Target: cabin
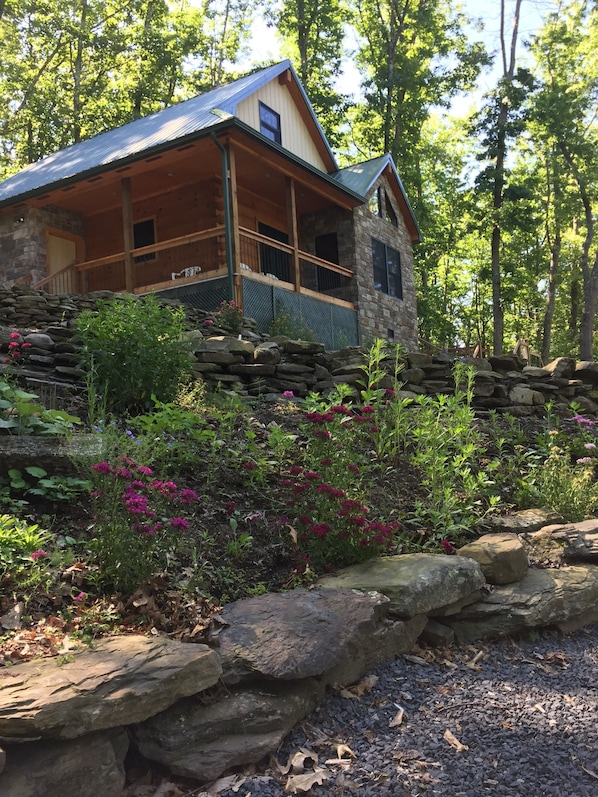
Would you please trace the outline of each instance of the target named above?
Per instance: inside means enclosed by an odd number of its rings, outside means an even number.
[[[104,290],[161,294],[209,311],[232,299],[267,332],[274,319],[285,313],[298,328],[309,329],[331,349],[378,337],[417,348],[416,304],[412,246],[421,239],[417,222],[390,154],[340,169],[290,61],[284,60],[201,95],[49,155],[0,183],[0,283],[13,284],[20,281],[51,293],[87,293]]]

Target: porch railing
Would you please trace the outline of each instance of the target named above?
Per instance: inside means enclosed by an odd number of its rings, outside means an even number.
[[[351,303],[351,270],[292,247],[286,243],[245,228],[239,228],[239,251],[240,275],[275,283],[290,290],[308,295],[326,296],[332,301]],[[221,226],[133,249],[130,254],[132,260],[134,293],[152,292],[226,276],[225,227]],[[73,262],[36,284],[35,288],[42,288],[51,293],[88,293],[95,290],[125,291],[125,253],[123,251],[79,263]]]

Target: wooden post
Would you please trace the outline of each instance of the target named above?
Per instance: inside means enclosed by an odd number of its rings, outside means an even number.
[[[240,247],[239,220],[238,193],[235,152],[232,142],[228,143],[228,152],[230,183],[230,210],[232,242],[234,299],[241,309],[243,309],[243,301],[242,278],[240,264],[241,260]]]
[[[301,275],[300,271],[297,218],[295,184],[293,177],[286,177],[286,184],[287,224],[288,227],[289,243],[293,248],[292,259],[292,270],[294,287],[296,292],[299,293],[301,286]]]
[[[131,294],[134,288],[133,261],[131,251],[134,247],[133,219],[131,191],[131,181],[130,177],[121,178],[121,196],[122,212],[124,255],[125,279],[125,290]]]

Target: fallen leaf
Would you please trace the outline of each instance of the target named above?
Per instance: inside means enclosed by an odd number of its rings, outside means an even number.
[[[446,729],[443,736],[444,740],[446,741],[459,752],[465,750],[469,750],[468,746],[463,744],[454,736],[450,730]]]
[[[546,713],[545,709],[539,704],[536,704],[532,707],[535,709],[539,711],[544,714]]]
[[[285,784],[285,792],[292,794],[297,794],[301,792],[309,792],[314,785],[320,785],[328,779],[328,772],[324,769],[316,766],[313,771],[303,774],[290,776]]]
[[[377,736],[377,735],[374,730],[368,729],[362,732],[362,734],[369,743],[371,744],[376,740]]]
[[[441,664],[449,668],[450,669],[454,670],[458,669],[458,665],[451,661],[447,659],[442,659]]]
[[[305,761],[308,760],[313,762],[315,768],[317,767],[318,759],[317,754],[310,750],[305,748],[301,748],[290,755],[285,765],[280,764],[275,758],[274,760],[275,766],[281,774],[285,775],[292,771],[295,775],[303,772],[305,768]]]
[[[340,743],[335,746],[337,757],[341,759],[346,756],[352,758],[356,758],[355,754],[350,747],[345,744]]]
[[[407,654],[403,658],[412,663],[427,666],[428,662],[420,656]]]
[[[378,676],[372,674],[367,676],[357,683],[341,689],[339,694],[343,697],[348,698],[358,698],[371,691],[379,680]]]
[[[335,766],[339,766],[345,769],[349,769],[351,767],[352,763],[350,759],[342,758],[332,758],[325,761],[325,765]]]
[[[389,723],[389,728],[397,727],[402,724],[405,713],[403,708],[399,708],[398,712],[395,716]]]
[[[213,795],[217,795],[226,790],[230,789],[234,792],[237,792],[242,785],[246,782],[246,778],[239,775],[231,775],[220,778],[208,787],[208,794]]]

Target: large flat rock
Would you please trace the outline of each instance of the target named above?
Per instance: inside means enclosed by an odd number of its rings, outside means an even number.
[[[124,759],[129,745],[127,733],[121,729],[98,733],[68,741],[44,740],[27,744],[8,746],[5,771],[0,775],[0,797],[121,797],[125,783]]]
[[[598,566],[591,564],[554,569],[530,569],[527,574],[520,582],[497,587],[480,601],[463,608],[460,614],[443,620],[454,630],[457,642],[469,642],[479,639],[499,637],[519,632],[525,629],[555,625],[570,629],[573,622],[578,625],[598,620]]]
[[[439,608],[455,603],[476,593],[486,581],[478,563],[466,557],[428,554],[408,554],[374,559],[344,569],[335,574],[320,578],[317,583],[319,587],[332,588],[347,588],[379,592],[390,598],[390,612],[398,617],[407,618],[428,614]]]
[[[260,683],[247,688],[231,689],[216,702],[206,705],[194,699],[186,699],[133,729],[133,736],[142,755],[165,765],[175,774],[205,782],[216,778],[229,767],[255,762],[275,751],[292,727],[311,712],[324,695],[325,684],[310,678],[298,683],[278,682]]]
[[[388,619],[389,600],[376,592],[365,594],[349,589],[310,590],[298,589],[288,593],[263,595],[230,604],[223,609],[221,619],[229,624],[218,635],[218,652],[221,658],[224,682],[230,684],[257,678],[278,679],[287,681],[319,676],[347,682],[384,660],[410,649],[426,622],[407,624]]]
[[[176,643],[165,638],[151,639],[136,635],[109,638],[99,643],[95,649],[75,654],[70,662],[61,663],[60,659],[34,660],[0,672],[0,736],[9,739],[46,737],[66,739],[81,736],[90,732],[139,722],[170,706],[182,697],[197,693],[215,684],[222,671],[217,656],[208,646]]]

